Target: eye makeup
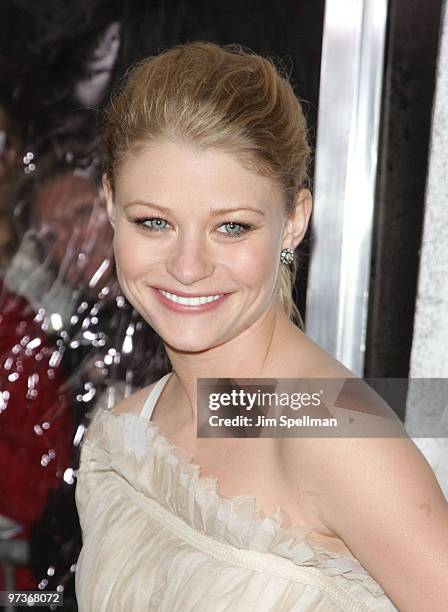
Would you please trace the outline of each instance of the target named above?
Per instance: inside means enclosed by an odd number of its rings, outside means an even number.
[[[227,238],[241,237],[246,234],[253,228],[253,224],[240,222],[236,220],[225,220],[217,227],[226,226],[231,226],[232,229],[236,227],[241,229],[234,232],[217,232]],[[136,218],[132,222],[143,229],[152,232],[161,232],[165,230],[167,226],[159,227],[152,225],[145,225],[148,223],[157,222],[167,224],[166,220],[159,216],[155,215],[156,216]]]

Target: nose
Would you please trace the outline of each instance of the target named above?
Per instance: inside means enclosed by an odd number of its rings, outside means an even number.
[[[212,255],[207,245],[205,237],[192,232],[177,237],[175,245],[172,245],[172,251],[167,259],[166,268],[169,274],[179,282],[185,285],[190,285],[210,276],[213,272],[214,266]]]

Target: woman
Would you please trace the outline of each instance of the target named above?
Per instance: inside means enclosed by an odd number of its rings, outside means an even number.
[[[162,339],[173,368],[165,377],[95,416],[83,446],[76,493],[84,541],[76,572],[76,588],[80,611],[115,610],[213,611],[281,610],[446,610],[448,558],[448,513],[446,501],[427,462],[408,438],[197,438],[197,378],[354,378],[353,374],[311,341],[293,321],[298,317],[290,295],[295,271],[294,252],[307,230],[311,212],[311,195],[306,188],[309,151],[304,116],[290,84],[268,60],[233,45],[222,47],[202,41],[177,46],[137,65],[107,111],[105,135],[106,165],[104,180],[109,218],[113,227],[117,274],[123,293]]]

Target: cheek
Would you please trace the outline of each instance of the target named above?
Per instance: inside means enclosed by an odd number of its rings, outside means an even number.
[[[148,267],[148,258],[146,254],[145,249],[140,247],[138,241],[138,237],[123,229],[118,226],[114,232],[113,243],[113,247],[117,271],[126,277],[131,279],[139,276],[144,269]]]
[[[275,283],[278,266],[276,258],[276,250],[275,245],[268,241],[260,241],[260,243],[253,242],[230,259],[232,268],[244,285],[249,287],[258,288],[264,283],[270,291],[270,285]]]

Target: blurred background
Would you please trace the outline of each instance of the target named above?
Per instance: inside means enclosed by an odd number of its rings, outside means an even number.
[[[294,293],[309,336],[362,377],[406,381],[395,411],[410,428],[448,496],[447,396],[444,387],[413,385],[412,380],[448,380],[448,194],[446,161],[448,157],[448,25],[444,0],[301,0],[208,2],[119,0],[0,0],[0,462],[0,590],[63,591],[65,610],[75,611],[74,574],[82,540],[74,499],[80,445],[93,414],[162,376],[171,367],[160,340],[124,298],[116,281],[110,229],[101,184],[100,112],[119,78],[133,62],[177,43],[200,39],[222,44],[235,42],[285,62],[308,120],[313,156],[311,172],[315,202],[311,226],[300,248],[300,268]]]

